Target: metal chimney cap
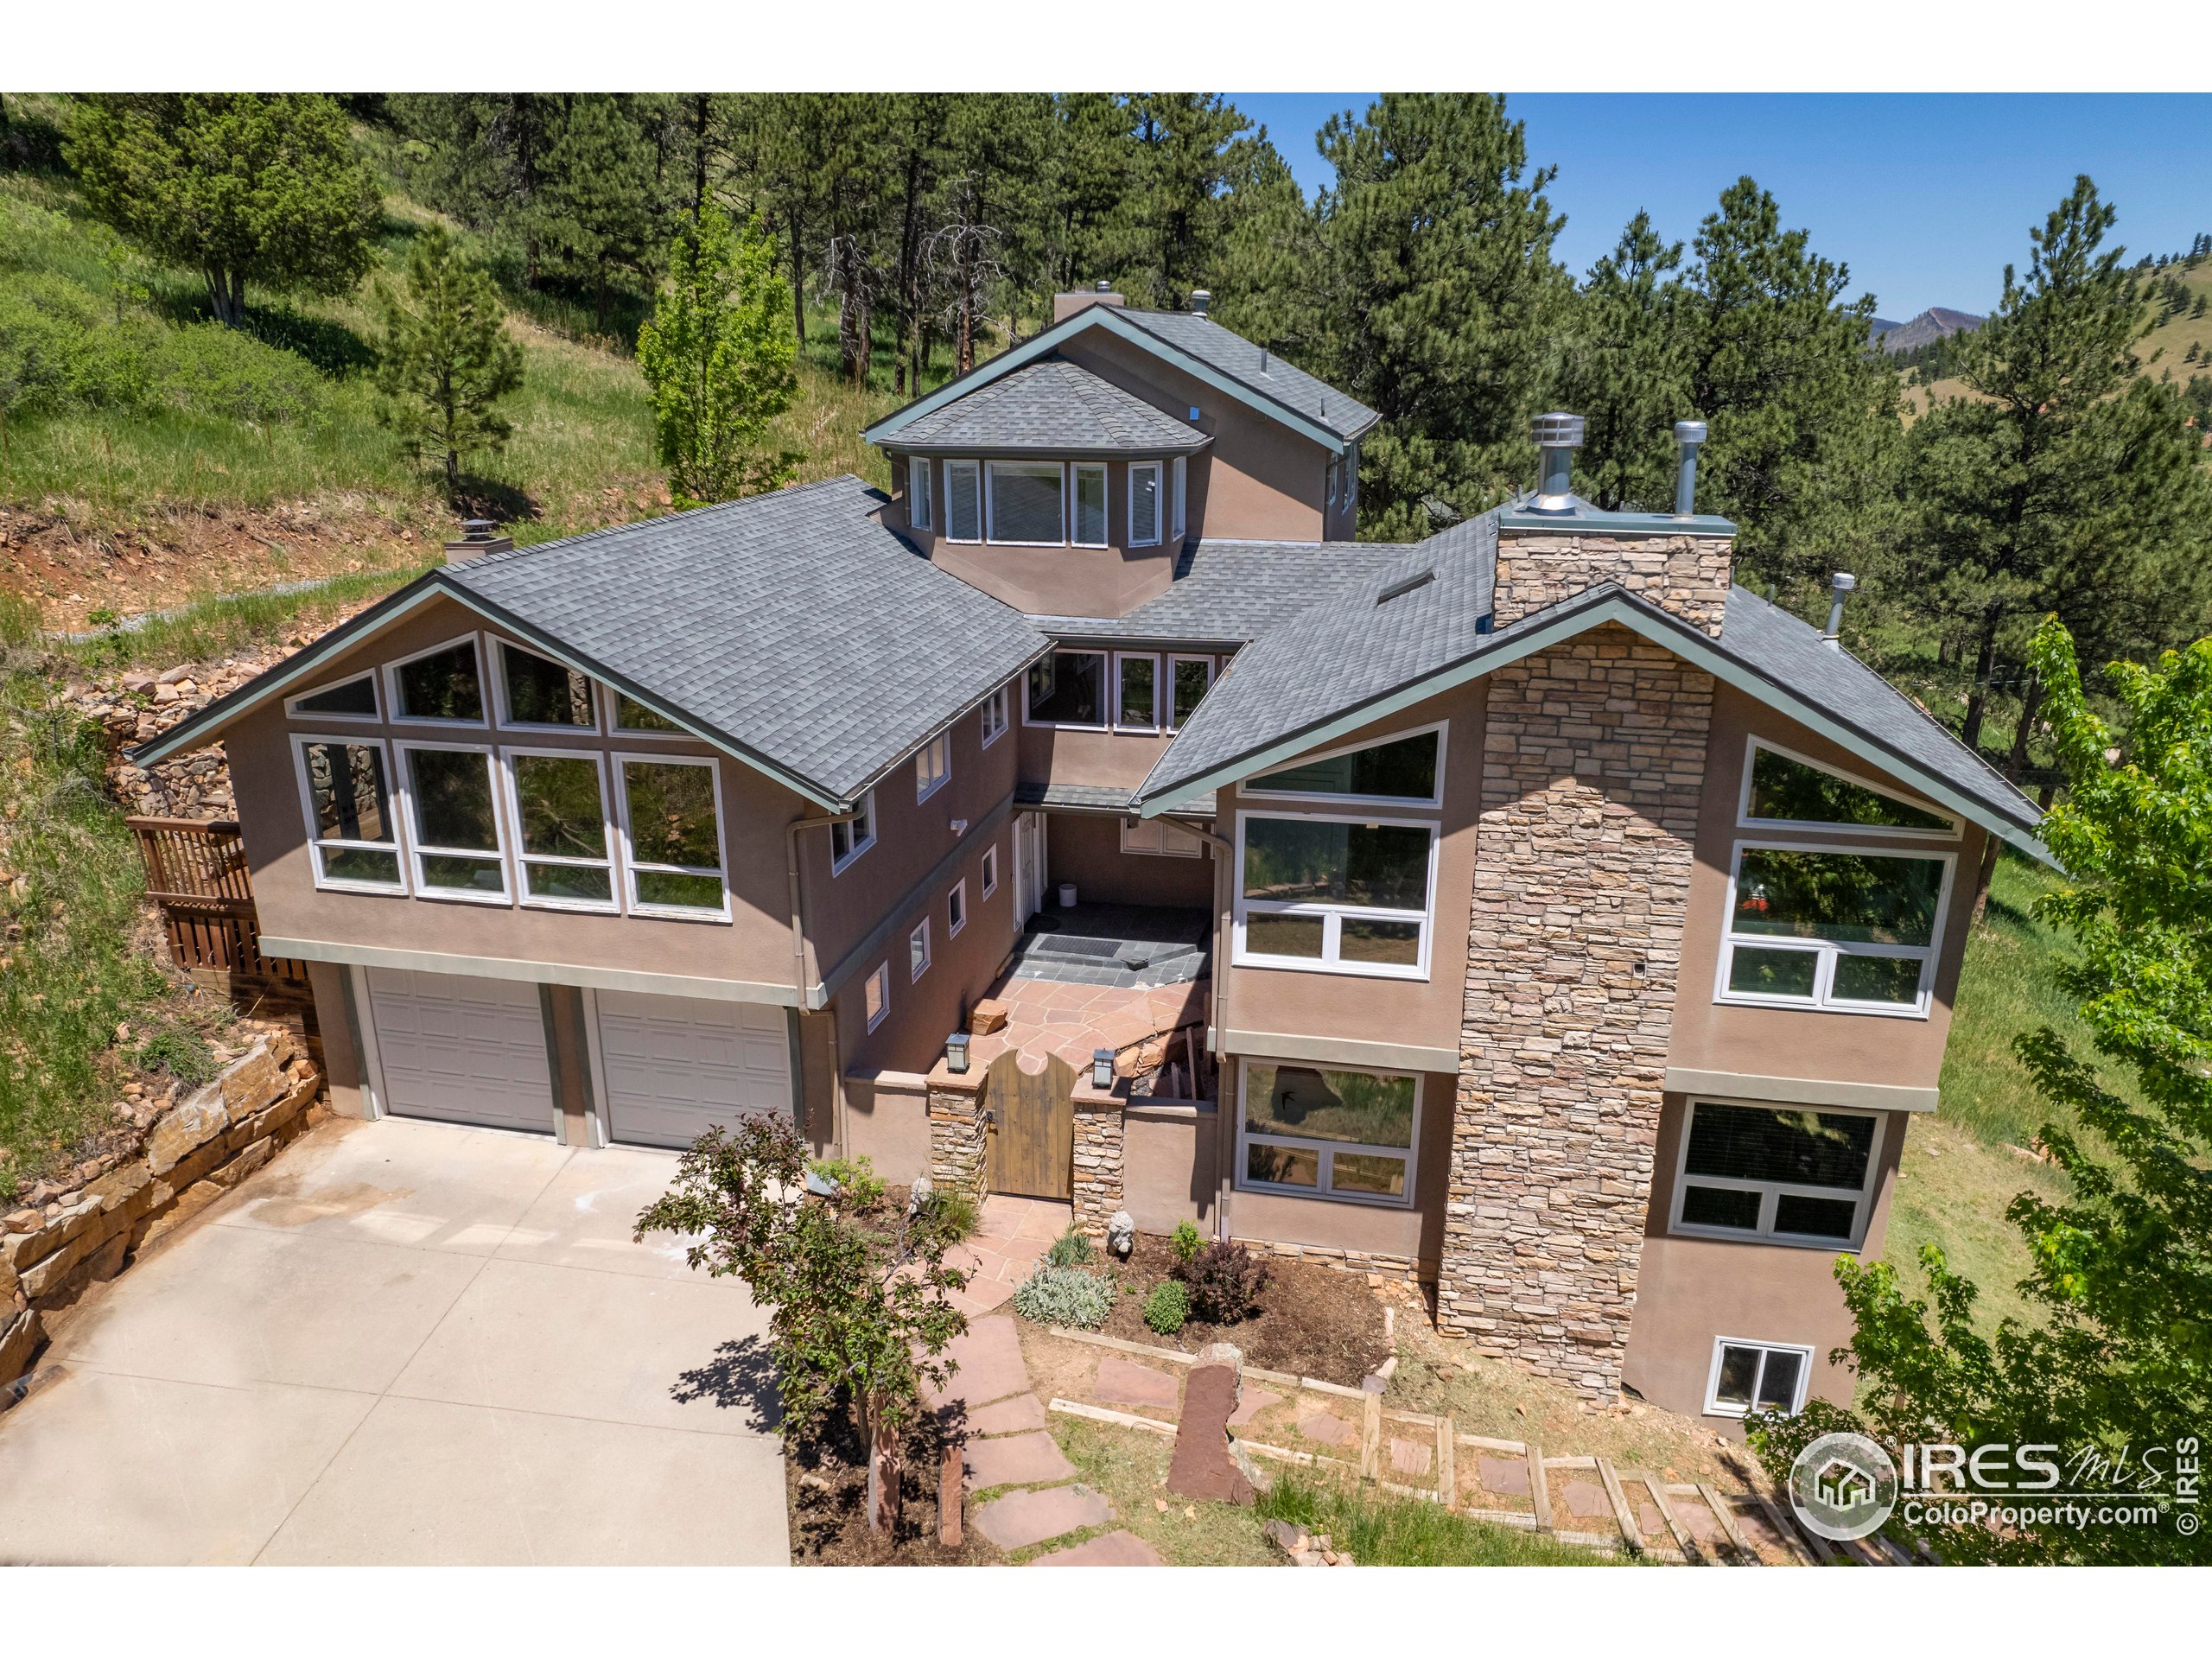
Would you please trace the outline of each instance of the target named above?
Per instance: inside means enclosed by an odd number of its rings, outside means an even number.
[[[1192,314],[1200,317],[1208,316],[1211,295],[1208,289],[1192,289],[1190,297]]]
[[[467,518],[460,521],[464,540],[482,541],[492,539],[496,534],[499,527],[498,521],[481,518]]]
[[[1095,280],[1094,291],[1103,294],[1111,291],[1110,280],[1103,278]]]
[[[1855,590],[1856,584],[1855,576],[1849,572],[1836,572],[1831,576],[1831,588],[1840,594]]]
[[[1698,446],[1707,442],[1708,435],[1708,424],[1701,421],[1685,420],[1674,423],[1673,435],[1678,443],[1687,446]]]
[[[1586,428],[1585,417],[1563,412],[1552,412],[1535,417],[1531,426],[1534,441],[1540,448],[1567,447],[1578,448],[1584,442]]]

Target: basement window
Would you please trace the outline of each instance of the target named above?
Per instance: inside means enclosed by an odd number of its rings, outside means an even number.
[[[1704,1410],[1708,1414],[1743,1417],[1758,1409],[1793,1415],[1802,1408],[1814,1358],[1812,1348],[1720,1338],[1716,1339]]]
[[[1876,1114],[1700,1101],[1693,1103],[1682,1138],[1670,1224],[1673,1231],[1689,1235],[1854,1249],[1861,1243],[1882,1141],[1883,1119]]]

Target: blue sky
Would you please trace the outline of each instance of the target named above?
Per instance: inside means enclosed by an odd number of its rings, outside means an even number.
[[[1856,291],[1873,290],[1882,315],[1902,321],[1935,304],[1986,312],[1999,296],[2005,263],[2026,264],[2027,235],[2084,170],[2120,211],[2116,236],[2134,253],[2177,251],[2212,224],[2212,95],[1737,95],[1509,94],[1509,111],[1527,123],[1531,162],[1560,168],[1549,194],[1568,220],[1558,254],[1578,274],[1610,247],[1633,212],[1645,207],[1665,238],[1688,240],[1726,185],[1748,171],[1777,196],[1787,226],[1808,228],[1818,251],[1848,264]],[[1364,108],[1372,94],[1230,94],[1254,120],[1263,122],[1308,194],[1331,181],[1311,137],[1332,111]]]

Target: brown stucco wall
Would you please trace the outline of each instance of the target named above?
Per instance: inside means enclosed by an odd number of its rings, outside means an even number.
[[[347,969],[340,964],[311,962],[307,964],[333,1111],[340,1116],[367,1118],[372,1111],[363,1084],[364,1063],[346,985]]]
[[[1152,1106],[1131,1105],[1123,1113],[1123,1203],[1140,1230],[1155,1234],[1171,1233],[1179,1222],[1189,1219],[1211,1236],[1217,1197],[1216,1148],[1218,1134],[1218,1112],[1211,1108],[1170,1105]]]
[[[893,1182],[910,1182],[929,1172],[930,1153],[926,1089],[921,1073],[885,1071],[846,1078],[845,1156],[870,1158],[876,1174]]]
[[[1211,909],[1214,893],[1214,862],[1208,845],[1195,857],[1123,853],[1120,844],[1120,819],[1103,815],[1047,813],[1046,821],[1048,843],[1047,863],[1051,884],[1074,882],[1081,903],[1103,903]]]
[[[1086,785],[1133,790],[1141,783],[1172,739],[1167,735],[1028,724],[1026,718],[1027,683],[1015,688],[1020,777],[1031,782]],[[1109,687],[1114,669],[1109,657],[1108,669]]]

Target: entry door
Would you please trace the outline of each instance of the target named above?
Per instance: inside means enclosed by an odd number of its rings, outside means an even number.
[[[1073,1067],[1056,1056],[1047,1056],[1043,1071],[1033,1075],[1020,1071],[1017,1051],[1000,1055],[987,1071],[982,1104],[992,1115],[986,1173],[990,1192],[1066,1200],[1072,1193],[1072,1090],[1077,1076]]]
[[[365,970],[376,1045],[384,1077],[387,1109],[397,1115],[550,1134],[556,1122],[538,988],[528,982],[370,968]]]
[[[1019,928],[1040,909],[1047,877],[1046,851],[1045,814],[1027,811],[1017,817],[1015,826],[1016,893],[1019,909],[1016,925]]]
[[[688,1147],[711,1125],[733,1126],[741,1116],[763,1110],[791,1116],[792,1103],[791,1057],[786,1015],[781,1007],[601,989],[596,995],[601,1068],[606,1084],[608,1137],[612,1141],[673,1147]]]

